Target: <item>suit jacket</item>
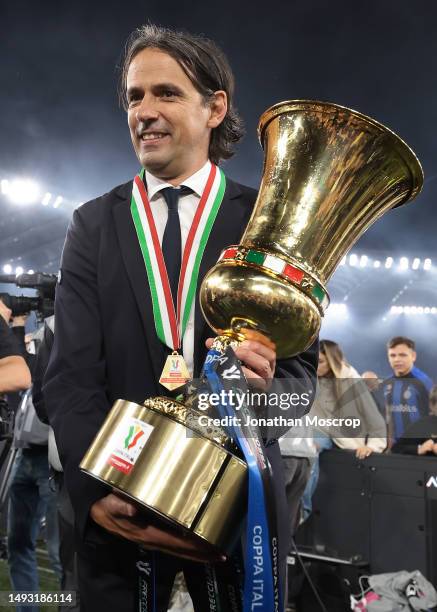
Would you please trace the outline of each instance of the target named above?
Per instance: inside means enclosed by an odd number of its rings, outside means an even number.
[[[45,380],[44,392],[50,423],[54,429],[67,485],[76,515],[76,524],[80,534],[84,536],[90,507],[94,502],[108,493],[107,487],[80,472],[78,465],[99,429],[114,401],[119,398],[139,402],[150,396],[166,394],[158,382],[167,351],[156,335],[147,276],[130,212],[132,182],[128,182],[101,197],[85,204],[75,211],[67,235],[62,257],[60,281],[57,288],[55,309],[56,327],[55,340]],[[200,268],[199,285],[206,272],[215,264],[223,247],[238,243],[251,214],[257,191],[228,180],[224,198],[208,241]],[[305,353],[295,358],[278,361],[276,376],[297,378],[315,388],[318,348],[316,344]],[[196,296],[194,374],[198,376],[206,354],[205,339],[214,335],[203,319]],[[278,445],[274,444],[267,449],[274,472],[280,524],[287,528],[285,492],[282,482],[281,460]]]

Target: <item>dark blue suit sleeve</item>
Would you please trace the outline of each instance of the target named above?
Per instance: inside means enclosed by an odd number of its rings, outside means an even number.
[[[103,354],[102,335],[97,286],[97,274],[99,243],[99,225],[89,214],[89,222],[85,223],[82,212],[79,208],[74,215],[68,231],[61,262],[61,279],[56,289],[55,312],[56,328],[53,347],[44,383],[43,390],[49,421],[54,430],[58,449],[65,474],[65,482],[75,511],[76,525],[80,535],[84,536],[91,505],[109,492],[107,488],[79,470],[79,464],[102,424],[110,407],[105,391],[106,385],[106,369]]]

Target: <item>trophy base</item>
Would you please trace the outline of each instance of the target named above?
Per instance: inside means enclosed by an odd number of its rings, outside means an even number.
[[[165,398],[155,398],[145,401],[143,405],[121,400],[116,401],[103,425],[79,466],[84,472],[115,489],[160,521],[175,529],[199,538],[216,550],[229,554],[240,535],[247,508],[247,465],[236,453],[238,452],[222,429],[199,426],[200,413],[196,413],[178,402]]]

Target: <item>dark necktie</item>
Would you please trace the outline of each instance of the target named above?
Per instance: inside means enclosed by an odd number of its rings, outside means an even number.
[[[181,234],[180,221],[178,211],[178,201],[180,196],[186,195],[193,192],[190,188],[184,186],[180,188],[165,187],[161,192],[168,206],[168,218],[163,235],[162,246],[162,250],[165,262],[175,309],[177,308],[177,291],[181,265]]]

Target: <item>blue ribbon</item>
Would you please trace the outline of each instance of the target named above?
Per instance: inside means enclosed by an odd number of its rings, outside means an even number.
[[[235,441],[243,454],[248,466],[249,483],[248,496],[247,535],[245,566],[245,579],[243,599],[243,606],[244,612],[273,612],[280,609],[280,595],[277,559],[276,560],[276,579],[274,569],[274,562],[272,550],[279,545],[271,540],[277,537],[270,525],[268,518],[264,484],[261,469],[268,469],[268,461],[265,457],[262,449],[263,445],[262,440],[254,433],[253,440],[244,435],[240,426],[234,424],[237,419],[229,419],[230,426],[225,428],[227,432]],[[211,348],[208,353],[204,364],[203,373],[212,392],[222,399],[226,397],[225,386],[216,370],[224,353]],[[230,417],[235,416],[234,408],[224,401],[217,408],[221,417]],[[270,499],[270,507],[275,500]]]

